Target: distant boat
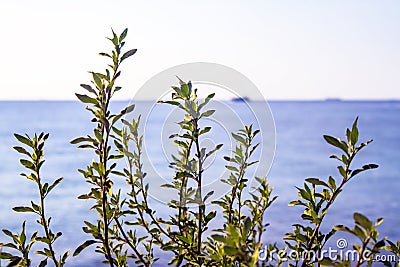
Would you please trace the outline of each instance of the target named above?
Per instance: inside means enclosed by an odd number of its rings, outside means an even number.
[[[326,98],[325,101],[330,102],[340,102],[343,100],[339,98]]]
[[[250,101],[249,97],[234,97],[236,98],[232,98],[231,101],[236,102],[248,102]]]

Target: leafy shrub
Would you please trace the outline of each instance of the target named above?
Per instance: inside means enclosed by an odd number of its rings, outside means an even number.
[[[224,157],[229,175],[223,181],[231,188],[225,195],[206,206],[206,202],[214,192],[204,192],[204,161],[224,146],[219,144],[209,151],[200,145],[204,134],[211,131],[211,126],[200,127],[204,118],[213,116],[214,110],[207,109],[207,105],[213,99],[214,93],[202,100],[197,97],[197,91],[190,82],[179,81],[179,85],[171,87],[174,92],[170,100],[158,103],[176,106],[185,113],[179,123],[180,131],[169,138],[178,146],[170,166],[174,169],[173,181],[162,186],[175,193],[176,198],[168,203],[172,216],[163,219],[151,208],[148,191],[149,187],[143,165],[142,154],[143,136],[140,130],[140,116],[128,122],[123,117],[134,110],[133,104],[114,114],[109,108],[113,95],[122,89],[116,83],[119,76],[121,63],[136,53],[136,48],[123,52],[127,29],[118,36],[113,30],[111,40],[114,49],[109,53],[99,53],[111,61],[104,72],[91,72],[92,78],[91,84],[80,84],[87,94],[75,94],[79,100],[88,105],[86,109],[92,114],[93,132],[72,140],[79,148],[93,150],[94,160],[79,171],[91,186],[90,191],[77,198],[92,201],[92,209],[99,216],[94,222],[85,221],[82,230],[90,237],[73,252],[74,257],[89,246],[95,245],[95,251],[104,256],[104,263],[110,266],[151,266],[159,260],[159,250],[162,257],[171,256],[169,264],[177,266],[280,266],[284,264],[288,248],[303,256],[287,262],[288,266],[312,266],[316,265],[349,266],[350,261],[316,257],[312,258],[309,254],[320,255],[327,242],[338,231],[345,231],[359,238],[362,244],[353,244],[360,256],[356,266],[366,263],[371,264],[373,257],[384,249],[399,256],[400,244],[378,238],[378,226],[384,219],[380,219],[374,224],[362,214],[354,213],[355,225],[353,229],[339,224],[326,233],[321,232],[321,226],[329,210],[348,182],[364,171],[379,167],[374,164],[368,164],[353,170],[352,163],[357,154],[373,140],[358,144],[359,133],[356,119],[351,128],[346,130],[346,140],[324,135],[326,142],[339,150],[341,154],[330,156],[339,161],[339,179],[329,175],[328,179],[307,178],[303,186],[297,188],[299,199],[291,202],[289,206],[300,206],[304,208],[301,218],[304,222],[294,225],[293,231],[285,235],[286,248],[280,248],[275,244],[268,244],[264,262],[259,260],[260,249],[264,242],[263,235],[268,225],[264,221],[266,211],[277,198],[265,177],[256,177],[257,187],[246,199],[243,192],[248,185],[246,169],[257,162],[251,158],[258,146],[253,140],[260,131],[249,125],[231,134],[236,143],[232,156]],[[15,207],[13,211],[35,213],[42,230],[34,233],[27,240],[26,221],[22,223],[21,233],[14,234],[7,230],[2,230],[12,241],[0,245],[8,251],[1,252],[0,258],[8,260],[8,266],[32,266],[31,250],[44,257],[37,266],[46,266],[49,261],[55,266],[64,266],[69,256],[69,251],[59,254],[54,251],[53,244],[62,234],[52,232],[50,225],[51,218],[45,216],[45,198],[63,179],[58,179],[50,184],[43,181],[40,169],[44,161],[44,144],[49,135],[42,133],[32,137],[14,134],[22,145],[13,148],[28,158],[19,161],[31,173],[22,175],[38,185],[39,203],[31,202],[30,206]],[[114,181],[118,176],[123,177],[129,186],[128,194],[122,194],[121,188],[115,188]],[[222,211],[222,227],[210,230],[210,222],[216,219],[217,211]],[[367,258],[361,257],[367,249],[371,252]],[[278,258],[270,252],[282,251]]]
[[[27,239],[26,227],[26,220],[22,224],[22,228],[21,233],[15,234],[8,230],[3,229],[3,233],[13,240],[10,243],[0,244],[2,247],[6,247],[18,252],[17,254],[5,252],[0,252],[1,259],[9,259],[9,266],[31,266],[31,262],[30,253],[31,249],[40,243],[45,245],[35,250],[35,253],[44,256],[38,266],[46,266],[49,259],[56,266],[64,266],[70,252],[68,251],[58,258],[53,248],[53,244],[62,234],[61,232],[53,233],[50,227],[51,217],[46,217],[45,206],[45,199],[48,195],[64,178],[58,178],[50,184],[44,181],[40,170],[44,162],[44,148],[45,142],[48,138],[49,134],[40,133],[39,135],[35,134],[32,138],[27,135],[23,135],[15,134],[16,139],[24,146],[15,146],[14,149],[19,153],[24,155],[28,159],[21,159],[20,162],[30,173],[28,174],[24,173],[20,174],[27,179],[33,181],[37,186],[39,200],[38,204],[31,200],[30,206],[22,206],[14,207],[13,210],[17,212],[26,212],[35,214],[38,218],[36,222],[42,227],[42,235],[37,231],[30,235],[30,239]]]

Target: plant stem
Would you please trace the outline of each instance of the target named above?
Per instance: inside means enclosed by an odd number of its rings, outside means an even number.
[[[200,149],[199,138],[199,134],[198,123],[197,118],[194,122],[195,130],[194,129],[195,137],[195,141],[196,149],[198,160],[198,164],[197,185],[197,192],[199,200],[198,215],[198,236],[197,251],[199,257],[201,255],[202,233],[202,228],[203,214],[204,204],[202,198],[202,163],[203,165],[202,158]]]
[[[55,265],[56,267],[60,266],[55,256],[55,253],[52,246],[52,240],[50,236],[50,232],[49,230],[48,223],[45,216],[45,204],[44,200],[45,196],[44,196],[40,178],[39,169],[36,169],[36,174],[38,178],[38,186],[40,197],[40,216],[43,227],[45,232],[46,238],[47,238],[49,243],[48,244],[49,250],[51,254],[51,258]]]
[[[182,225],[181,227],[182,222],[181,220],[183,215],[183,218],[186,218],[186,201],[184,201],[183,196],[184,193],[186,193],[187,183],[187,177],[183,177],[179,192],[180,202],[179,200],[178,215],[178,223],[179,229],[181,234],[185,234],[182,231]],[[193,143],[193,139],[191,139],[187,150],[186,152],[187,152],[185,156],[185,164],[187,164],[189,159],[190,153]]]
[[[370,240],[370,237],[368,237],[363,243],[363,245],[359,254],[359,257],[357,262],[355,266],[355,267],[359,267],[363,262],[364,260],[363,255],[364,257],[364,252]]]
[[[150,233],[152,237],[156,239],[161,245],[163,245],[163,241],[155,234],[152,232],[148,225],[148,224],[145,219],[144,216],[143,210],[140,208],[136,209],[138,210],[139,216],[141,220],[143,225],[148,233]],[[131,185],[133,193],[133,195],[135,203],[139,203],[136,192],[135,193],[134,182],[131,174],[131,180],[132,185]],[[142,191],[143,197],[145,204],[145,209],[148,209],[147,204],[147,199],[146,201],[147,196],[143,193],[145,191]],[[129,167],[130,169],[130,173],[132,174],[133,173],[133,169],[131,163]],[[141,185],[143,189],[143,181],[141,178]],[[122,230],[120,227],[122,234],[125,234]],[[139,168],[139,172],[141,172],[141,168]],[[140,164],[140,160],[139,162],[139,166],[141,166]],[[140,157],[140,152],[138,154]]]
[[[31,265],[31,260],[29,258],[29,252],[25,250],[24,249],[23,257],[26,261],[27,265],[27,267],[30,267]],[[1,267],[1,260],[0,262],[0,267]]]
[[[110,250],[109,241],[108,228],[109,230],[109,223],[107,213],[107,207],[108,201],[106,184],[107,180],[107,177],[105,173],[101,178],[102,201],[103,222],[104,240],[103,244],[104,243],[106,251],[106,256],[109,262],[111,267],[113,267],[114,266],[113,261]],[[102,146],[103,153],[101,162],[104,166],[104,170],[107,170],[107,156],[108,136],[108,132],[106,129],[106,136],[103,147]],[[104,130],[104,123],[103,125],[103,132]]]
[[[101,135],[104,136],[103,141],[101,144],[100,151],[103,152],[99,155],[100,159],[100,163],[103,165],[105,172],[101,178],[101,186],[102,198],[101,200],[103,216],[103,225],[104,239],[103,244],[105,248],[106,252],[106,257],[111,267],[115,266],[114,265],[113,260],[111,253],[109,236],[108,232],[109,228],[109,223],[107,213],[108,198],[107,195],[107,172],[108,150],[108,145],[110,129],[111,127],[107,117],[108,109],[111,97],[111,89],[110,84],[114,84],[117,77],[118,67],[119,69],[119,64],[115,62],[113,69],[113,75],[111,81],[103,92],[103,102],[101,108],[103,121],[101,123]],[[116,49],[117,53],[117,58],[119,58],[120,53],[120,49]],[[104,125],[106,121],[108,125]]]
[[[345,170],[346,176],[342,178],[342,180],[340,184],[332,194],[327,203],[324,209],[328,211],[329,208],[333,203],[342,188],[348,180],[348,176],[350,165],[356,153],[352,153],[349,158],[347,164],[345,164]],[[306,248],[306,252],[303,263],[302,263],[301,267],[306,267],[308,262],[307,258],[308,258],[309,251],[311,248],[318,233],[319,229],[326,214],[321,217],[321,218],[320,222],[316,225],[308,243],[307,244]],[[322,249],[321,247],[320,250]]]
[[[137,154],[136,163],[138,167],[138,171],[142,174],[141,176],[140,183],[141,187],[140,191],[142,192],[144,205],[144,210],[149,211],[150,209],[148,202],[148,197],[146,192],[144,189],[143,175],[141,158],[142,152],[139,141],[138,137],[134,135],[134,140],[137,150]],[[150,233],[153,238],[162,245],[165,244],[162,239],[153,232],[151,230],[148,224],[145,219],[145,215],[144,214],[143,209],[139,208],[137,210],[140,218],[145,229],[147,233]],[[129,158],[129,168],[131,188],[133,196],[135,203],[139,203],[139,198],[138,200],[137,194],[135,190],[133,177],[132,172],[133,174],[133,167],[132,160],[133,159]],[[150,218],[152,223],[166,236],[172,240],[176,240],[163,229],[158,222],[151,212],[147,212]],[[119,227],[122,234],[125,235],[125,233],[122,227]],[[173,251],[175,255],[179,254],[175,251]],[[133,245],[129,244],[131,246]]]
[[[248,150],[249,146],[246,146],[245,157],[245,158],[240,167],[237,183],[234,185],[231,192],[232,198],[230,202],[228,214],[228,223],[232,223],[233,218],[232,215],[233,205],[236,197],[236,193],[239,185],[241,181],[243,178],[245,172],[246,166],[245,166],[247,162],[248,158]],[[241,200],[241,192],[238,197],[239,211],[238,220],[239,218],[238,225],[240,225],[240,220]]]
[[[130,242],[128,237],[127,236],[118,219],[119,218],[115,218],[115,221],[120,231],[124,238],[124,240],[132,249],[135,253],[139,259],[146,267],[151,265],[143,258],[143,257],[134,245]]]
[[[104,237],[103,244],[105,248],[106,252],[106,257],[109,262],[110,266],[112,267],[114,266],[113,259],[111,253],[109,241],[109,236],[108,232],[109,228],[109,224],[107,212],[108,197],[107,196],[107,169],[108,147],[109,131],[109,127],[106,127],[105,122],[108,121],[107,114],[110,99],[111,95],[111,90],[107,88],[106,92],[103,92],[104,96],[103,104],[101,108],[103,121],[101,123],[101,135],[104,136],[103,141],[101,144],[100,151],[103,152],[99,155],[100,159],[100,163],[103,165],[105,172],[101,176],[101,190],[102,196],[101,200],[103,217],[103,227]],[[115,76],[116,69],[113,75]]]

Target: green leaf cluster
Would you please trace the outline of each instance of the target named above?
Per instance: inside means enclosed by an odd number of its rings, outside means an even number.
[[[304,258],[294,263],[294,266],[311,266],[316,263],[318,263],[318,259],[311,259],[307,256],[312,252],[316,255],[320,255],[322,250],[327,242],[336,232],[339,228],[334,226],[330,231],[323,233],[320,228],[330,208],[342,191],[347,183],[360,173],[370,169],[374,169],[379,166],[375,164],[367,164],[359,168],[352,169],[352,164],[354,159],[361,149],[368,145],[372,140],[362,143],[358,145],[359,134],[358,125],[358,118],[356,118],[351,128],[346,129],[346,141],[339,138],[326,135],[322,136],[328,144],[342,151],[340,155],[333,154],[329,157],[339,161],[340,165],[337,166],[338,174],[338,178],[334,178],[334,176],[330,176],[325,180],[317,178],[307,178],[302,188],[297,187],[299,199],[289,203],[289,206],[301,206],[304,210],[301,219],[305,222],[302,224],[293,224],[294,228],[293,232],[287,233],[284,238],[288,247],[293,250],[297,251],[300,255],[304,255]],[[355,217],[360,218],[365,218],[356,212]],[[327,264],[328,259],[324,259],[323,264]]]
[[[212,133],[212,128],[206,125],[206,118],[212,117],[216,111],[208,108],[215,95],[211,94],[200,100],[192,83],[178,79],[180,85],[172,86],[171,100],[158,102],[174,106],[185,113],[178,123],[180,130],[169,137],[176,146],[170,165],[174,172],[172,181],[162,186],[176,197],[168,203],[170,217],[161,218],[150,204],[148,179],[143,162],[143,136],[140,129],[141,115],[128,121],[124,116],[134,110],[135,105],[130,105],[114,114],[110,108],[112,97],[122,88],[115,83],[121,74],[121,63],[136,53],[137,49],[123,50],[128,32],[126,28],[119,36],[113,30],[111,37],[107,38],[112,44],[112,50],[107,53],[103,52],[99,54],[111,62],[103,72],[91,72],[91,82],[80,86],[86,91],[75,95],[92,115],[93,129],[88,133],[70,141],[80,149],[90,149],[93,153],[93,160],[84,168],[78,170],[90,187],[87,193],[77,196],[82,200],[88,200],[93,203],[91,210],[98,215],[94,221],[84,221],[83,231],[90,237],[74,250],[73,256],[77,256],[89,246],[94,246],[94,251],[104,256],[103,263],[110,266],[151,266],[158,261],[157,252],[170,257],[169,265],[180,266],[283,266],[351,266],[351,261],[311,258],[308,254],[320,255],[329,240],[340,230],[358,238],[361,243],[352,245],[359,255],[370,252],[367,258],[360,256],[355,266],[367,265],[372,266],[373,258],[384,250],[400,257],[400,241],[395,242],[379,237],[378,227],[383,221],[382,217],[374,223],[361,213],[354,213],[354,228],[339,224],[324,232],[321,227],[331,207],[349,181],[361,173],[379,167],[372,163],[353,168],[354,160],[360,151],[373,141],[359,142],[358,117],[346,131],[344,140],[328,135],[323,136],[324,140],[340,152],[329,157],[338,160],[337,173],[324,179],[312,177],[305,179],[303,186],[297,188],[298,198],[288,204],[302,209],[300,222],[293,225],[293,230],[284,236],[285,248],[280,248],[266,239],[265,233],[268,226],[266,222],[267,210],[278,199],[266,177],[249,177],[248,168],[259,162],[252,159],[259,144],[254,142],[260,132],[250,124],[231,134],[235,143],[230,156],[225,156],[227,177],[221,180],[229,186],[229,191],[218,200],[211,201],[214,191],[205,192],[203,185],[206,173],[204,163],[211,155],[216,155],[224,144],[218,144],[210,150],[200,144],[207,133]],[[3,228],[3,232],[10,242],[0,244],[0,258],[8,261],[8,266],[32,266],[31,251],[41,256],[41,261],[34,266],[64,266],[69,256],[69,250],[59,255],[54,248],[54,243],[62,236],[61,232],[54,233],[50,226],[51,218],[46,215],[45,198],[63,181],[63,177],[46,183],[40,174],[44,161],[44,145],[50,134],[39,133],[33,136],[14,134],[20,145],[13,148],[24,157],[19,162],[28,172],[20,174],[35,184],[38,191],[38,198],[27,205],[14,207],[14,212],[31,213],[36,216],[40,230],[33,233],[27,233],[25,220],[19,234]],[[285,262],[284,258],[288,250],[295,251],[304,258]],[[116,187],[113,182],[121,177],[125,180],[128,190]],[[250,178],[256,180],[256,187],[246,195]],[[266,261],[259,261],[260,253],[268,253]],[[215,226],[216,217],[221,221],[221,226]],[[282,251],[279,258],[271,252]],[[385,266],[395,266],[387,260]]]
[[[16,253],[0,252],[0,258],[9,260],[8,266],[22,266],[27,267],[31,266],[32,262],[30,255],[32,247],[39,247],[33,252],[43,257],[38,266],[47,266],[48,261],[52,261],[55,267],[59,267],[64,266],[68,257],[70,252],[67,251],[58,257],[53,247],[55,242],[63,234],[60,232],[54,233],[50,227],[51,217],[47,217],[45,210],[45,199],[54,188],[62,182],[63,178],[56,179],[51,183],[45,182],[41,176],[41,168],[45,162],[44,157],[44,145],[50,134],[41,132],[39,135],[35,134],[32,138],[28,135],[14,134],[15,138],[22,144],[13,148],[19,153],[26,157],[20,160],[21,165],[27,169],[29,173],[20,173],[23,177],[34,182],[37,187],[39,200],[36,204],[34,201],[30,201],[30,206],[18,206],[13,208],[14,212],[24,213],[26,212],[35,214],[38,218],[36,222],[42,229],[41,233],[38,231],[31,234],[30,240],[27,240],[26,225],[26,221],[23,221],[21,233],[13,234],[8,229],[3,229],[3,233],[13,240],[5,244],[0,244],[0,246],[9,248]],[[39,243],[43,244],[40,247]]]

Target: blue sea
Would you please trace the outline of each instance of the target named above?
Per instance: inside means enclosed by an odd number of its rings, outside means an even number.
[[[353,212],[360,212],[375,220],[380,217],[384,217],[385,221],[380,227],[382,237],[386,236],[392,240],[400,240],[400,232],[397,228],[400,224],[398,213],[400,206],[399,190],[400,186],[400,102],[392,101],[270,101],[269,105],[274,118],[275,129],[265,133],[261,141],[273,142],[264,146],[274,158],[260,163],[256,173],[265,173],[276,194],[280,196],[267,212],[264,220],[270,224],[264,236],[265,243],[274,243],[283,244],[282,239],[283,235],[292,229],[292,224],[299,221],[302,210],[297,207],[287,207],[290,201],[297,199],[297,192],[295,186],[302,186],[304,179],[310,177],[325,179],[330,175],[338,178],[337,161],[328,157],[337,151],[323,140],[322,135],[327,134],[344,138],[345,129],[359,116],[360,141],[375,140],[362,151],[355,162],[355,166],[361,166],[366,163],[375,163],[379,165],[378,169],[364,172],[348,183],[328,214],[322,230],[329,230],[333,225],[342,224],[353,226]],[[62,184],[51,193],[47,200],[47,214],[52,217],[52,228],[56,231],[63,231],[63,235],[56,243],[57,250],[74,249],[88,237],[81,230],[84,220],[93,221],[96,215],[90,210],[91,202],[78,200],[77,196],[87,191],[89,187],[77,170],[89,164],[93,157],[92,151],[80,150],[69,143],[73,138],[91,133],[90,115],[83,105],[75,101],[1,101],[0,109],[0,227],[18,231],[23,220],[28,219],[28,230],[33,230],[35,225],[33,217],[13,212],[11,207],[29,205],[30,199],[37,199],[35,185],[18,174],[25,171],[19,164],[20,155],[11,148],[18,144],[12,133],[50,132],[50,137],[45,147],[46,162],[43,168],[43,179],[48,180],[64,177]],[[173,171],[167,167],[168,154],[173,148],[166,144],[159,145],[157,140],[151,140],[160,136],[159,128],[165,127],[166,118],[173,120],[168,110],[160,110],[153,113],[153,117],[147,121],[146,129],[149,164],[143,168],[156,169],[148,176],[154,195],[164,195],[173,198],[172,191],[161,191],[151,179],[157,175],[168,178]],[[102,258],[93,252],[95,248],[89,248],[78,257],[70,259],[68,266],[98,266]],[[213,140],[224,142],[224,129],[211,133],[203,145],[213,146]],[[218,169],[223,169],[222,155],[230,151],[226,148],[218,153],[211,163]],[[168,215],[168,210],[161,200],[153,200],[154,209],[161,215]],[[229,116],[218,110],[222,119],[209,123],[216,127],[226,118],[225,124],[229,125]],[[253,111],[262,113],[265,105],[259,101],[252,104]],[[241,103],[228,102],[224,104],[232,110],[240,109]],[[240,112],[243,120],[252,121],[252,113]],[[115,111],[129,103],[121,101],[113,104]],[[159,267],[167,263],[166,255],[160,255]],[[117,178],[116,186],[126,187],[121,178]],[[0,242],[7,242],[6,236],[0,235]],[[150,105],[145,102],[138,102],[138,109],[142,105]],[[222,223],[219,218],[213,225],[218,226]],[[351,242],[351,237],[344,235]]]

